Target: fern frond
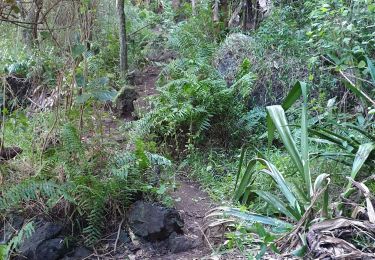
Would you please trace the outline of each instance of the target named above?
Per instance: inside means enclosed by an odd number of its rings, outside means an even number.
[[[74,202],[74,200],[69,194],[67,186],[59,184],[53,181],[50,181],[30,179],[10,188],[3,192],[0,201],[0,212],[6,211],[10,209],[14,209],[20,206],[22,202],[26,202],[36,200],[40,198],[48,199],[51,203],[50,204],[51,207],[55,205],[53,202],[57,202],[60,197],[64,197],[67,201]]]
[[[172,165],[172,162],[168,159],[165,157],[158,154],[157,154],[146,152],[146,156],[147,156],[151,164],[151,165],[156,166],[161,166],[168,167]]]
[[[83,152],[83,147],[82,143],[80,139],[80,136],[77,129],[71,124],[65,124],[62,129],[61,134],[63,145],[64,150],[70,153],[75,154],[82,154]]]

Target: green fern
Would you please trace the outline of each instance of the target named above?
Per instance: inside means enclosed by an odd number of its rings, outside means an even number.
[[[2,260],[6,260],[10,259],[12,252],[18,248],[24,240],[30,237],[34,231],[34,227],[32,222],[30,222],[25,225],[22,228],[18,233],[18,234],[11,239],[8,243],[4,245],[0,245],[0,259]]]
[[[49,181],[41,180],[30,179],[12,187],[2,191],[2,195],[0,199],[0,212],[5,212],[9,210],[13,210],[21,205],[22,202],[26,202],[36,200],[41,198],[48,199],[48,204],[51,208],[58,201],[60,197],[64,197],[67,201],[74,202],[74,199],[69,195],[68,190],[68,186],[59,184],[53,181]]]
[[[152,153],[146,152],[146,155],[152,166],[161,166],[168,167],[172,165],[172,162],[168,159],[161,155]]]
[[[61,134],[61,138],[63,143],[63,147],[65,151],[69,152],[71,154],[76,154],[81,155],[83,152],[83,148],[82,143],[80,139],[80,136],[77,129],[71,124],[65,124],[62,129]]]

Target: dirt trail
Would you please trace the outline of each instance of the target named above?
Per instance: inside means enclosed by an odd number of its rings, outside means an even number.
[[[184,220],[184,235],[195,241],[197,246],[184,252],[176,253],[159,254],[158,252],[151,252],[148,250],[138,259],[161,259],[165,260],[200,259],[211,259],[210,256],[212,252],[203,233],[204,217],[208,210],[212,209],[215,205],[210,198],[208,194],[201,189],[199,183],[191,181],[184,177],[177,176],[177,188],[171,195],[174,201],[174,206],[181,214]],[[149,65],[136,76],[135,87],[139,94],[139,98],[135,101],[134,100],[135,105],[147,111],[149,109],[149,105],[147,101],[147,97],[157,94],[155,84],[161,71],[160,67]]]
[[[171,195],[175,202],[176,209],[180,211],[185,223],[184,230],[185,235],[194,239],[199,245],[194,249],[177,254],[166,255],[164,259],[201,259],[210,255],[212,250],[211,250],[203,232],[204,220],[207,211],[215,207],[215,205],[210,198],[208,194],[201,189],[198,183],[181,178],[178,182],[177,188]]]

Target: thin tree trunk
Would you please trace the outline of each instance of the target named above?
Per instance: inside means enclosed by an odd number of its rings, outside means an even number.
[[[17,4],[21,11],[21,17],[24,22],[28,24],[23,30],[23,39],[25,44],[30,48],[34,47],[34,45],[37,45],[38,35],[38,27],[40,15],[43,5],[43,0],[32,0],[34,1],[30,2],[30,7],[28,11],[26,11],[26,9],[21,3]]]
[[[172,7],[175,12],[177,12],[180,7],[181,3],[180,4],[180,0],[172,0]]]
[[[213,21],[215,22],[219,22],[220,18],[219,17],[219,0],[215,0],[214,2],[213,15]]]
[[[43,5],[43,1],[41,0],[37,0],[35,1],[36,9],[35,17],[34,19],[33,32],[32,32],[34,44],[38,45],[38,26],[40,14],[42,10]]]
[[[126,19],[124,9],[124,0],[117,0],[117,9],[119,21],[119,29],[120,49],[120,54],[119,52],[120,60],[120,73],[122,78],[125,78],[127,72],[128,66],[127,44],[126,27]]]

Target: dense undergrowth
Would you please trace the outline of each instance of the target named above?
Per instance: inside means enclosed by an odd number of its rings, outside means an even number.
[[[44,34],[39,47],[29,49],[18,39],[15,47],[10,43],[21,34],[21,28],[1,26],[0,74],[3,78],[2,147],[17,146],[23,150],[22,154],[0,165],[0,216],[6,220],[12,213],[22,213],[31,219],[39,215],[49,215],[75,226],[76,242],[96,247],[101,237],[121,220],[130,204],[140,198],[156,201],[172,206],[173,202],[167,194],[174,189],[180,172],[188,173],[189,178],[196,179],[221,206],[207,217],[211,228],[224,224],[225,239],[216,245],[221,250],[237,248],[248,257],[260,258],[276,254],[316,257],[322,249],[310,246],[308,238],[315,224],[344,217],[354,220],[364,220],[374,223],[373,195],[375,186],[372,174],[375,166],[374,94],[375,78],[375,4],[371,1],[311,0],[302,2],[288,1],[275,1],[269,14],[252,31],[227,27],[225,22],[212,20],[211,3],[200,3],[193,9],[188,3],[175,10],[168,0],[163,6],[126,4],[128,40],[129,74],[148,66],[162,67],[157,83],[157,95],[151,97],[152,109],[136,121],[124,124],[112,110],[110,103],[122,87],[130,85],[130,80],[120,78],[118,53],[120,48],[113,5],[97,6],[94,27],[97,31],[91,39],[81,39],[85,33],[79,25],[58,36]],[[343,238],[364,254],[374,254],[373,237],[367,229],[364,236]],[[34,86],[30,100],[22,96],[17,97],[7,82],[7,77],[18,77]],[[16,240],[2,247],[5,259],[17,250],[20,241]],[[159,52],[173,54],[173,60],[152,61]],[[83,3],[80,15],[91,13]],[[28,225],[24,233],[31,233]]]

